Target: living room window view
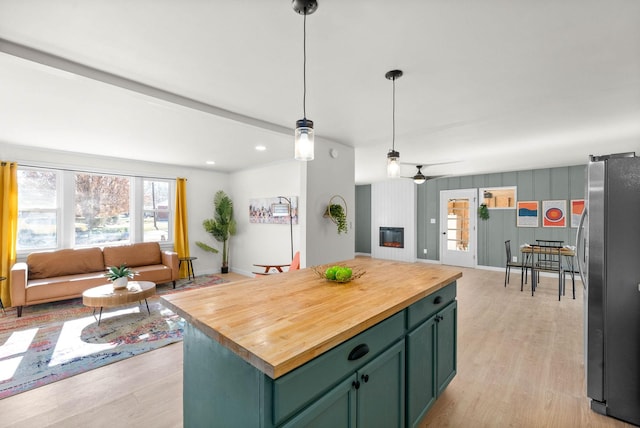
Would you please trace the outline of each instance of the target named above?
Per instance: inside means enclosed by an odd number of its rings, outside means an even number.
[[[171,203],[174,192],[174,180],[87,173],[76,171],[50,170],[30,168],[18,168],[19,209],[17,252],[22,253],[52,249],[125,244],[132,242],[172,242],[172,218]]]

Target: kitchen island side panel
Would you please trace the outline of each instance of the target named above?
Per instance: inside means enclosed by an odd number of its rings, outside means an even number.
[[[272,427],[271,406],[264,407],[264,403],[271,403],[271,390],[270,379],[257,369],[189,323],[185,325],[184,344],[184,357],[183,416],[185,428],[196,427]]]

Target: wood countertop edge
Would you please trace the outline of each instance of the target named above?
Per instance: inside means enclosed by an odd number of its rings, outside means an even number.
[[[337,346],[412,305],[418,301],[434,293],[462,277],[462,272],[458,272],[446,279],[434,284],[430,287],[409,297],[396,305],[387,308],[349,328],[338,332],[328,340],[313,346],[287,359],[278,362],[270,363],[265,360],[187,312],[163,296],[160,296],[167,306],[209,337],[216,341],[271,378],[276,379],[290,372]],[[185,293],[194,293],[203,289],[185,291]],[[179,298],[175,293],[165,297]]]

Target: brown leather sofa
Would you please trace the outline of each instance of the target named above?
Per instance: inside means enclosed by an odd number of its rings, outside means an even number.
[[[124,264],[137,272],[134,280],[155,282],[155,284],[173,282],[174,289],[179,275],[179,262],[177,253],[170,251],[162,251],[158,243],[153,242],[101,248],[71,249],[31,253],[25,262],[15,263],[11,270],[11,298],[12,306],[17,307],[17,316],[21,317],[23,306],[80,297],[85,290],[108,283],[104,275],[108,267]]]

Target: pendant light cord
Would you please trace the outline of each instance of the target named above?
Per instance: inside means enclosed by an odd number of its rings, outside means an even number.
[[[392,108],[392,150],[395,151],[395,77],[391,80],[393,80],[393,95]]]
[[[306,15],[307,17],[306,10],[304,14],[303,25],[303,118],[307,119],[306,118]]]

